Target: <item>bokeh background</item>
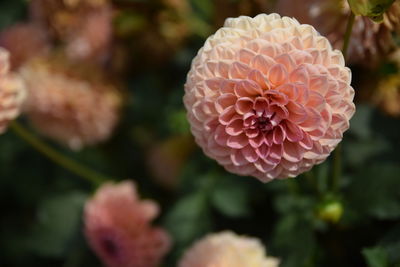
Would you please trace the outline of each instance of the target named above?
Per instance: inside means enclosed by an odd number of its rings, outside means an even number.
[[[79,65],[94,65],[102,71],[95,77],[107,78],[117,87],[123,101],[119,122],[110,138],[100,144],[75,150],[45,137],[23,116],[18,120],[35,134],[66,155],[116,180],[134,179],[143,197],[154,199],[161,205],[162,213],[156,223],[165,227],[172,237],[174,245],[163,266],[174,266],[182,251],[199,238],[208,233],[229,229],[238,233],[260,238],[267,248],[269,254],[281,259],[281,266],[289,267],[336,266],[350,267],[360,266],[383,267],[400,265],[400,71],[394,55],[379,56],[379,63],[357,62],[351,65],[357,110],[343,141],[343,174],[337,189],[333,187],[331,179],[331,159],[295,179],[284,180],[263,184],[256,179],[229,174],[215,162],[207,158],[195,144],[191,135],[182,101],[185,80],[191,61],[208,36],[223,25],[224,18],[272,12],[276,9],[277,1],[257,0],[115,0],[108,3],[110,9],[103,19],[109,21],[112,28],[108,30],[107,23],[95,21],[93,29],[85,34],[97,44],[106,33],[110,36],[103,47],[93,48],[94,54],[83,54],[67,49],[71,36],[77,36],[80,27],[70,27],[66,34],[53,25],[52,14],[35,14],[32,5],[47,1],[1,0],[0,5],[0,45],[7,44],[20,54],[13,64],[15,71],[26,64],[28,58],[53,54],[63,54],[54,64],[68,70],[72,68],[67,61]],[[11,130],[0,137],[0,265],[9,267],[40,266],[88,267],[101,265],[86,243],[82,230],[82,206],[95,190],[93,185],[50,161],[22,140]],[[42,19],[51,33],[48,41],[38,41],[40,33],[27,29],[8,36],[4,33],[17,23],[36,23]],[[78,21],[88,13],[74,11],[67,16],[71,25],[83,25]],[[398,47],[400,38],[396,33],[390,33]],[[47,42],[51,43],[51,48],[46,47]]]

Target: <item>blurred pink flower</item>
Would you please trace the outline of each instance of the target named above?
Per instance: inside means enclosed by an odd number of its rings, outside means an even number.
[[[318,34],[312,26],[299,24],[296,20],[276,14],[261,14],[254,18],[243,17],[227,19],[223,28],[207,39],[204,46],[193,61],[186,83],[184,101],[192,131],[197,142],[208,156],[215,159],[229,171],[241,175],[251,175],[265,182],[275,178],[294,177],[326,159],[342,138],[343,134],[349,127],[349,120],[356,109],[353,102],[354,91],[350,85],[351,75],[350,69],[346,68],[342,53],[337,50],[333,50],[328,40]]]
[[[35,0],[30,3],[31,16],[34,23],[41,25],[47,29],[52,37],[64,44],[69,58],[75,60],[89,60],[102,62],[110,56],[110,48],[112,40],[113,30],[112,25],[113,13],[112,6],[109,0]]]
[[[264,247],[258,239],[240,236],[237,235],[231,232],[222,232],[220,233],[212,234],[199,241],[185,253],[178,266],[179,267],[244,267],[277,267],[279,264],[279,260],[275,258],[266,256]]]
[[[34,57],[40,56],[49,52],[50,48],[50,40],[47,38],[46,31],[38,25],[25,23],[26,24],[20,23],[22,24],[16,24],[5,30],[0,34],[0,45],[10,51],[11,57],[11,65],[13,69],[17,69],[24,63],[30,59]]]
[[[128,180],[117,184],[106,183],[96,193],[93,199],[89,200],[85,206],[84,216],[85,224],[85,233],[90,246],[107,267],[157,267],[161,259],[168,251],[170,247],[170,240],[168,234],[161,228],[152,227],[150,224],[159,213],[159,207],[155,202],[147,200],[140,200],[134,184]]]
[[[108,139],[111,135],[119,119],[119,112],[122,102],[121,96],[116,87],[105,78],[105,74],[97,68],[85,64],[71,65],[62,57],[60,58],[38,58],[31,61],[21,67],[20,72],[27,85],[28,97],[25,107],[26,113],[32,124],[43,134],[77,151],[85,146],[99,143]]]
[[[26,93],[24,84],[21,78],[17,75],[13,73],[9,73],[9,53],[1,47],[0,50],[0,133],[3,133],[6,129],[9,121],[14,120],[20,113],[22,104],[25,99]]]

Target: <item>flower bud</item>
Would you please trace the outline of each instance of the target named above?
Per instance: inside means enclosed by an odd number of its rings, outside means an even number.
[[[340,200],[329,199],[322,202],[317,209],[317,217],[324,221],[332,223],[337,223],[341,218],[343,214],[343,205]]]
[[[378,22],[382,22],[384,13],[389,9],[389,7],[393,4],[394,0],[348,0],[350,6],[353,13],[356,15],[366,16],[372,19],[373,21]]]

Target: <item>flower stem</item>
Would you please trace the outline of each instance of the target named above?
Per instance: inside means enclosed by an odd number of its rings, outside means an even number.
[[[339,183],[341,175],[342,169],[342,162],[341,155],[342,157],[342,152],[341,143],[340,145],[339,143],[334,152],[333,163],[333,174],[332,187],[334,192],[338,191],[339,187]],[[355,15],[352,11],[351,13],[346,27],[346,32],[345,32],[342,50],[343,55],[346,61],[347,55],[347,53],[350,41],[352,31],[355,19]]]
[[[344,36],[344,40],[342,48],[342,52],[345,59],[347,59],[347,52],[349,45],[352,31],[355,19],[355,15],[352,11],[351,13],[346,27],[346,31]]]
[[[61,166],[80,177],[88,181],[97,186],[109,179],[101,174],[94,171],[62,154],[41,140],[31,133],[20,124],[15,121],[10,124],[10,127],[14,132],[17,135],[28,143],[38,151],[57,164]]]

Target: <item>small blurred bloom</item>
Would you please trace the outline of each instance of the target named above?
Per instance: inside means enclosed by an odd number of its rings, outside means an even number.
[[[279,260],[275,258],[266,256],[264,247],[258,239],[240,236],[237,235],[231,232],[222,232],[220,233],[210,235],[199,241],[185,253],[178,266],[181,267],[260,267],[277,267],[279,264]]]
[[[20,113],[22,104],[25,99],[25,87],[23,82],[21,78],[15,74],[11,73],[8,73],[9,65],[8,61],[9,59],[9,55],[7,51],[1,48],[0,49],[0,133],[3,133],[6,129],[9,122],[17,117]]]
[[[374,92],[373,99],[377,105],[381,107],[381,109],[391,116],[400,117],[400,74],[396,74],[385,78],[380,82],[378,88]]]
[[[155,202],[147,200],[140,200],[135,186],[130,180],[116,184],[107,183],[100,187],[93,198],[86,203],[84,212],[85,232],[88,241],[91,247],[107,267],[157,267],[162,257],[168,252],[170,245],[170,240],[168,235],[163,229],[152,227],[150,224],[159,213],[159,207]]]
[[[383,16],[383,22],[379,24],[366,17],[357,16],[354,24],[348,52],[348,58],[350,63],[362,63],[366,66],[376,66],[379,61],[396,47],[392,34],[396,32],[400,34],[400,1],[396,1],[387,11]],[[350,11],[347,1],[341,0],[279,0],[276,9],[276,11],[283,15],[294,17],[301,22],[313,25],[319,32],[330,40],[334,48],[341,49],[343,43],[343,39]]]
[[[102,57],[106,56],[111,43],[112,33],[112,27],[111,23],[112,19],[112,10],[107,8],[105,9],[101,9],[96,12],[89,14],[85,17],[80,29],[79,29],[71,36],[67,39],[67,54],[73,59],[85,59],[92,58],[97,56],[103,59]]]
[[[40,56],[47,53],[50,48],[50,43],[47,37],[45,30],[39,26],[34,24],[17,24],[7,29],[0,34],[0,45],[10,51],[11,57],[11,65],[13,69],[17,69],[24,63],[30,59],[34,57]]]
[[[74,149],[79,149],[86,145],[92,145],[104,141],[110,137],[119,119],[119,112],[122,102],[121,96],[113,84],[104,78],[105,74],[98,69],[88,66],[81,66],[70,65],[63,58],[54,60],[42,59],[35,59],[22,67],[20,73],[26,82],[28,91],[28,97],[26,105],[26,112],[31,122],[41,133]]]
[[[102,61],[108,56],[108,52],[112,41],[112,8],[108,1],[104,0],[36,0],[31,2],[31,15],[34,22],[48,28],[55,39],[60,41],[65,44],[68,56],[72,59],[79,60],[93,59]]]
[[[344,133],[349,127],[349,120],[356,110],[353,102],[354,90],[350,85],[351,71],[345,67],[342,52],[333,50],[328,40],[318,34],[312,26],[299,24],[296,20],[276,14],[261,14],[254,18],[244,17],[227,19],[224,26],[208,39],[192,63],[185,87],[184,101],[192,131],[197,142],[208,156],[215,159],[229,171],[241,175],[251,175],[265,182],[278,178],[294,177],[326,159],[342,138]]]
[[[149,150],[147,157],[147,162],[149,166],[150,171],[158,183],[170,189],[174,188],[178,185],[179,179],[179,175],[189,155],[192,151],[195,145],[191,136],[175,136],[162,142],[157,143],[153,144]]]

